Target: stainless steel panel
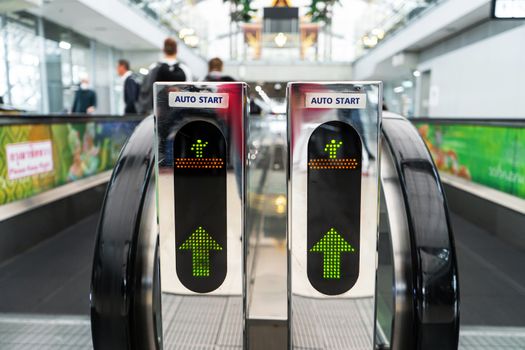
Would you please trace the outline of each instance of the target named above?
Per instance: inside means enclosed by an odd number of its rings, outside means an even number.
[[[155,88],[155,108],[157,144],[157,161],[158,217],[160,237],[161,288],[164,301],[169,296],[195,296],[191,299],[182,299],[182,303],[191,300],[193,307],[178,307],[169,324],[163,324],[164,338],[169,337],[169,345],[175,348],[186,348],[199,345],[199,339],[194,339],[193,344],[185,342],[177,343],[177,339],[184,339],[171,336],[176,328],[189,322],[202,327],[210,327],[209,323],[201,324],[201,320],[207,319],[211,297],[222,301],[224,305],[233,298],[236,302],[228,302],[230,313],[236,313],[242,318],[245,303],[243,298],[244,278],[243,232],[244,228],[244,171],[243,166],[245,158],[244,139],[247,87],[245,83],[156,83]],[[204,295],[192,291],[182,284],[177,274],[176,248],[175,241],[176,220],[182,219],[175,217],[175,200],[184,188],[174,188],[174,163],[173,144],[180,130],[185,126],[194,121],[205,121],[212,124],[219,129],[226,141],[227,153],[224,166],[226,174],[226,206],[227,266],[226,277],[218,288]],[[219,93],[228,94],[229,98],[228,107],[219,109],[207,108],[170,107],[168,100],[171,92],[196,93]],[[219,327],[223,318],[218,317],[214,326],[218,331],[218,338],[226,337],[220,332],[228,332],[228,327]],[[203,209],[201,214],[203,218],[214,214],[207,211],[207,203],[202,203]],[[242,344],[244,339],[238,339],[237,343]],[[243,332],[237,332],[239,337]]]
[[[392,349],[410,349],[414,347],[413,329],[415,316],[412,310],[413,297],[412,293],[413,289],[412,278],[413,271],[409,229],[407,220],[405,204],[397,171],[389,149],[383,144],[381,163],[381,187],[384,197],[384,202],[380,204],[385,210],[387,215],[385,217],[389,231],[384,233],[389,235],[393,257],[393,281],[384,281],[390,286],[391,296],[393,300],[393,308],[390,315],[385,315],[386,317],[390,316],[390,329],[388,333],[392,336],[388,339],[384,339]],[[384,312],[377,304],[375,312]],[[377,327],[381,326],[378,322]],[[381,284],[382,280],[377,282]]]
[[[246,197],[247,244],[246,248],[247,260],[247,268],[246,272],[247,282],[246,296],[247,300],[247,318],[246,323],[247,345],[248,349],[285,349],[288,344],[287,285],[286,202],[286,183],[287,161],[286,132],[286,114],[251,115],[248,119],[248,149]]]
[[[378,226],[379,169],[380,131],[382,103],[382,84],[378,82],[342,82],[340,83],[292,83],[288,85],[288,139],[290,154],[290,164],[288,184],[288,223],[289,245],[289,316],[291,320],[292,348],[299,348],[303,342],[297,324],[315,314],[316,320],[314,327],[328,324],[330,329],[323,332],[327,338],[319,347],[323,349],[359,349],[370,348],[374,341],[374,329],[373,322],[363,322],[359,328],[362,341],[346,342],[347,336],[357,326],[344,321],[343,317],[340,322],[333,322],[336,309],[343,310],[342,306],[335,308],[331,305],[336,302],[342,305],[357,303],[373,304],[375,291],[376,265],[376,250]],[[350,125],[359,133],[363,147],[361,169],[360,238],[359,276],[354,286],[348,291],[338,295],[330,296],[321,293],[313,287],[307,276],[307,255],[310,248],[307,244],[308,160],[308,143],[313,131],[325,122],[341,121]],[[359,109],[341,109],[328,107],[312,109],[306,107],[306,93],[339,94],[357,93],[366,95],[366,105]],[[355,319],[374,320],[373,308],[363,308]],[[296,307],[298,301],[308,301],[309,308],[300,308]],[[351,187],[334,189],[334,191],[352,191]],[[353,317],[342,311],[341,316]],[[334,312],[324,312],[330,309]]]

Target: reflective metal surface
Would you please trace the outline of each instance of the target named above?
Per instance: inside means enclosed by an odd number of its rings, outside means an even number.
[[[378,224],[379,168],[379,132],[381,113],[381,83],[376,82],[368,83],[355,82],[351,83],[291,83],[288,87],[288,98],[290,161],[288,188],[288,217],[290,282],[289,287],[289,315],[291,322],[292,348],[300,347],[305,334],[297,333],[302,319],[316,318],[316,324],[333,324],[332,328],[323,332],[328,339],[321,341],[320,348],[327,349],[335,346],[348,349],[363,349],[372,347],[374,330],[373,322],[350,325],[344,318],[346,314],[321,312],[330,308],[335,301],[351,305],[357,301],[361,310],[365,310],[364,304],[374,301],[376,270],[376,248]],[[306,235],[307,223],[308,142],[314,130],[320,125],[330,121],[342,121],[350,125],[359,133],[363,147],[363,160],[361,176],[362,182],[361,189],[360,242],[359,275],[356,283],[348,292],[335,296],[327,296],[314,289],[307,277],[307,257],[308,251]],[[365,109],[317,109],[305,108],[305,94],[310,92],[331,93],[366,93],[367,103]],[[363,320],[367,318],[373,320],[373,313],[370,309],[361,315]],[[311,308],[298,308],[299,302],[311,302]],[[353,191],[349,188],[334,188],[334,191]],[[349,339],[348,336],[352,329],[358,332]],[[330,218],[326,217],[326,224],[330,224]],[[343,310],[342,305],[335,309]]]
[[[381,188],[383,196],[381,203],[382,210],[381,221],[381,226],[386,228],[380,230],[378,249],[379,253],[379,260],[376,303],[376,314],[378,334],[386,334],[386,339],[381,339],[381,344],[392,349],[415,349],[415,340],[413,336],[413,332],[415,325],[413,303],[413,272],[410,236],[407,219],[405,203],[396,168],[389,149],[383,142],[382,146],[381,169]],[[388,264],[392,269],[392,273],[383,272],[383,268],[382,259],[388,255],[392,256]],[[383,125],[388,122],[383,114]],[[392,303],[391,308],[385,306]]]
[[[247,286],[246,290],[247,306],[246,319],[247,337],[247,349],[285,349],[288,343],[287,287],[286,202],[286,180],[287,158],[286,135],[286,114],[263,114],[249,116],[247,145],[248,149],[246,195],[246,222]]]
[[[386,143],[385,147],[389,150],[383,163],[386,172],[383,178],[390,222],[392,229],[392,241],[394,253],[395,277],[395,301],[396,309],[392,337],[392,349],[457,349],[459,333],[459,291],[454,243],[446,201],[436,168],[426,147],[413,125],[405,119],[388,115],[383,122],[383,133]],[[406,219],[403,218],[399,198],[403,196]],[[410,247],[410,257],[407,248],[407,230],[409,235]],[[397,178],[391,170],[392,163],[396,168]]]
[[[244,131],[246,107],[246,83],[156,83],[155,88],[155,109],[158,161],[157,179],[158,197],[158,217],[160,237],[160,256],[161,286],[163,297],[191,295],[200,295],[192,291],[181,279],[181,268],[183,261],[176,245],[177,234],[183,234],[177,231],[177,224],[184,220],[199,222],[218,215],[217,210],[212,209],[214,202],[224,200],[216,196],[200,203],[202,210],[197,217],[188,209],[194,200],[189,196],[187,202],[176,206],[177,197],[189,192],[182,182],[177,182],[175,162],[181,159],[176,156],[178,138],[188,134],[187,126],[194,122],[204,123],[220,131],[224,137],[227,152],[222,167],[225,171],[226,242],[222,245],[227,252],[226,264],[220,263],[221,268],[227,266],[225,279],[218,288],[206,289],[206,294],[218,298],[223,298],[231,305],[237,305],[233,312],[237,312],[240,317],[244,311],[244,302],[227,301],[234,296],[242,300],[244,279],[243,231],[244,219],[244,172],[245,148]],[[173,93],[210,93],[229,94],[229,105],[225,108],[204,108],[170,107],[169,96]],[[200,319],[206,318],[207,306],[212,299],[203,297],[191,299],[197,304],[190,315],[174,312],[171,324],[163,324],[163,330],[165,337],[179,324],[190,322],[198,324]],[[181,337],[170,340],[170,345],[179,348],[187,348],[193,345],[183,343]],[[223,333],[228,331],[226,327],[221,327],[222,319],[217,319],[218,324],[208,325],[219,331],[219,339]],[[211,268],[210,279],[220,266],[210,253]],[[186,177],[188,183],[200,180],[201,174]],[[198,282],[205,281],[204,277],[200,279],[194,273],[192,278]],[[197,153],[196,158],[206,159],[206,152],[203,157]],[[214,224],[217,219],[211,219],[210,224]],[[163,315],[169,311],[162,308]],[[241,345],[243,339],[237,339]],[[179,338],[182,343],[176,343]],[[217,189],[211,186],[210,190]]]
[[[26,199],[24,199],[2,205],[2,209],[0,213],[0,221],[4,221],[8,219],[30,211],[63,198],[66,198],[75,194],[103,184],[107,182],[111,176],[111,171],[108,171],[72,182],[61,186],[41,193]]]
[[[158,267],[158,228],[156,220],[155,191],[155,177],[151,176],[144,198],[144,207],[140,218],[135,265],[135,272],[136,276],[134,289],[135,293],[133,302],[134,316],[133,321],[135,330],[140,330],[140,336],[135,338],[137,348],[144,349],[161,349],[162,339],[162,328],[160,302],[160,292],[159,287],[160,279]]]

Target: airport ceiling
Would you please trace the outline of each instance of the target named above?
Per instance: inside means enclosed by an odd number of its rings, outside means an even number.
[[[345,45],[336,45],[341,54],[336,54],[335,60],[350,60],[357,55],[362,47],[369,48],[375,46],[389,31],[404,20],[404,16],[426,6],[436,0],[317,0],[318,6],[326,6],[318,3],[334,3],[331,27],[331,33],[337,38],[344,41]],[[213,42],[229,36],[231,32],[230,14],[232,1],[218,0],[131,0],[138,6],[147,12],[154,13],[166,23],[170,23],[177,32],[183,31],[181,38],[190,33],[186,43],[190,46],[205,45],[209,47],[214,45]],[[250,22],[258,22],[262,17],[262,9],[271,6],[275,3],[286,3],[291,6],[298,7],[301,18],[308,20],[308,14],[311,10],[312,0],[251,0]]]
[[[407,12],[414,8],[422,6],[428,3],[434,2],[434,0],[316,0],[319,6],[326,6],[323,4],[331,2],[335,4],[333,14],[334,20],[338,18],[346,20],[352,18],[351,14],[365,15],[366,23],[356,22],[351,23],[352,26],[360,26],[365,28],[357,28],[363,31],[368,30],[380,23],[397,14]],[[188,21],[195,23],[198,19],[205,20],[216,18],[220,16],[227,20],[229,19],[229,13],[231,3],[236,1],[218,0],[130,0],[130,2],[148,11],[170,20],[174,19],[186,24],[187,17],[191,17],[193,12],[198,11],[199,18],[194,18]],[[288,3],[290,6],[299,7],[301,15],[307,15],[313,2],[312,0],[250,0],[250,7],[254,10],[252,14],[254,18],[260,15],[260,11],[265,7],[271,6],[275,3]],[[350,22],[346,21],[347,26]]]
[[[206,52],[213,52],[224,56],[228,54],[228,37],[242,30],[234,25],[232,30],[231,15],[233,1],[241,4],[241,0],[120,0],[116,1],[62,0],[45,0],[42,6],[30,9],[34,14],[38,14],[67,27],[73,28],[80,33],[88,37],[96,37],[103,43],[123,49],[147,50],[157,48],[159,44],[153,43],[151,38],[165,35],[163,29],[174,30],[188,46],[196,48],[201,55],[206,56]],[[318,8],[323,8],[330,3],[334,4],[332,8],[331,24],[327,31],[335,40],[331,51],[332,61],[351,61],[363,51],[373,47],[400,24],[404,22],[405,16],[411,15],[436,0],[316,0]],[[241,22],[260,23],[262,16],[262,9],[278,3],[298,7],[302,23],[316,20],[308,14],[312,11],[313,0],[250,0],[250,14]],[[148,22],[141,25],[142,30],[137,33],[137,23],[122,12],[141,12],[140,20]],[[122,9],[117,17],[107,12],[109,2]],[[156,26],[149,31],[143,29],[149,26]],[[79,18],[78,13],[84,14]]]

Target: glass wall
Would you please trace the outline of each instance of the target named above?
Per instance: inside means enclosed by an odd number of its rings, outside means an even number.
[[[8,17],[3,29],[5,43],[4,44],[5,49],[4,56],[7,62],[7,71],[8,69],[7,82],[9,91],[8,95],[10,104],[24,110],[35,111],[42,110],[42,105],[40,61],[40,44],[37,32],[37,23],[35,17],[27,14],[16,14]]]
[[[363,9],[362,15],[356,22],[359,29],[358,40],[355,53],[356,57],[360,57],[373,48],[386,38],[392,35],[409,24],[414,20],[418,18],[424,13],[444,0],[377,0],[375,1],[368,1]]]
[[[17,109],[33,113],[45,114],[50,113],[66,113],[70,111],[81,80],[89,79],[90,87],[96,91],[98,99],[96,113],[113,114],[121,112],[117,99],[119,95],[114,92],[116,76],[115,69],[118,51],[57,24],[24,12],[16,12],[0,16],[0,96],[3,96],[4,103]]]
[[[0,95],[1,99],[0,102],[7,103],[8,101],[7,90],[6,67],[6,62],[0,62]],[[0,57],[5,57],[5,43],[4,36],[5,38],[4,23],[4,18],[0,15]]]
[[[384,82],[384,104],[389,111],[400,114],[407,117],[414,117],[415,84],[415,80],[413,76],[406,76]]]
[[[109,47],[97,42],[93,42],[92,53],[93,51],[93,73],[91,77],[91,85],[97,94],[97,111],[105,105],[111,105],[116,106],[113,102],[115,99],[114,89],[112,87],[114,82],[117,77],[115,71],[115,64],[108,64],[108,62],[114,62],[121,57],[114,57],[114,51]],[[117,111],[123,111],[123,108]]]
[[[66,112],[70,110],[73,103],[74,95],[82,78],[88,78],[92,75],[91,52],[91,41],[87,38],[75,33],[49,21],[43,20],[43,30],[45,45],[45,59],[47,79],[47,92],[49,103],[49,112],[54,113]]]
[[[89,122],[81,118],[69,118],[63,122],[58,119],[45,118],[43,123],[31,124],[8,124],[4,121],[0,128],[0,206],[12,202],[30,197],[53,188],[113,169],[124,144],[139,122],[138,118],[100,118]],[[71,122],[76,119],[80,122]]]

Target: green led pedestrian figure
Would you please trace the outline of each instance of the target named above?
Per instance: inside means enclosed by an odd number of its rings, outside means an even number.
[[[337,150],[342,146],[343,142],[341,141],[337,142],[337,141],[333,139],[327,144],[326,145],[324,151],[329,153],[329,158],[332,159],[336,159],[337,157]]]
[[[208,142],[203,142],[203,141],[199,139],[191,146],[190,150],[195,152],[196,159],[197,158],[202,158],[203,156],[203,149],[207,146]]]

